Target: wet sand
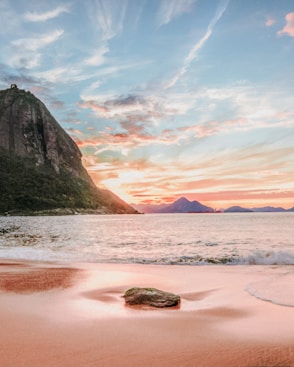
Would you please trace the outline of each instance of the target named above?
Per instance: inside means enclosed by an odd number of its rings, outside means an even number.
[[[260,300],[246,292],[249,284],[260,284],[271,277],[294,272],[294,266],[166,266],[114,264],[57,264],[1,261],[0,270],[0,367],[78,366],[137,366],[222,366],[226,367],[249,366],[294,366],[294,307],[287,307]],[[126,307],[122,296],[125,290],[134,286],[154,287],[179,294],[181,298],[181,306],[176,309],[145,309]]]

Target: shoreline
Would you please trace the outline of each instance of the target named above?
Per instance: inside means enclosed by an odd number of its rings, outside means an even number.
[[[76,263],[72,264],[7,260],[0,260],[0,321],[2,326],[0,334],[0,364],[6,367],[63,366],[137,366],[207,366],[232,367],[241,366],[294,366],[294,308],[282,306],[261,300],[248,293],[248,287],[262,289],[263,282],[275,276],[276,282],[294,271],[294,266],[239,265],[229,266],[216,265],[204,266],[117,264]],[[154,287],[181,295],[181,306],[177,309],[139,309],[125,306],[122,296],[127,289],[134,286]]]

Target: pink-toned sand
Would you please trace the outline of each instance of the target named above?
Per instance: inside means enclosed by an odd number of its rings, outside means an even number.
[[[283,267],[251,266],[206,266],[202,267],[100,264],[82,264],[64,265],[2,261],[0,268],[0,366],[6,367],[105,366],[117,367],[124,366],[170,366],[234,366],[294,366],[294,307],[281,306],[260,300],[250,295],[245,289],[250,283],[261,282],[276,273],[286,272]],[[181,295],[181,306],[177,309],[142,309],[126,307],[122,296],[125,290],[134,286],[155,287]],[[293,273],[294,267],[287,267],[288,271]]]

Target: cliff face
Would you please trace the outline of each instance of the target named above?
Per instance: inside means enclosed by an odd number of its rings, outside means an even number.
[[[86,173],[81,161],[81,153],[74,142],[61,127],[56,121],[42,102],[29,92],[15,88],[11,88],[4,91],[0,91],[0,146],[12,153],[22,157],[33,159],[37,165],[41,165],[48,164],[52,166],[56,173],[60,173],[60,169],[65,169],[77,177],[85,178]]]
[[[97,188],[83,166],[81,160],[82,154],[75,143],[56,121],[43,103],[32,94],[14,87],[0,92],[0,198],[2,202],[0,206],[0,212],[53,210],[62,208],[81,209],[85,210],[89,209],[103,213],[135,213],[135,210],[109,191]]]

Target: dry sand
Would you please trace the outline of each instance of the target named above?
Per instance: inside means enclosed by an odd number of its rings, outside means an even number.
[[[294,308],[282,306],[260,300],[252,296],[245,290],[249,283],[261,282],[276,274],[293,273],[294,267],[254,266],[167,266],[112,264],[79,264],[67,265],[2,261],[0,268],[0,367],[85,366],[137,367],[144,366],[225,366],[294,366]],[[142,309],[126,307],[122,296],[125,290],[133,286],[155,287],[181,295],[181,306],[177,309]]]

